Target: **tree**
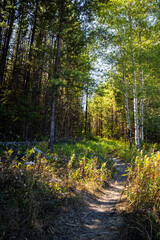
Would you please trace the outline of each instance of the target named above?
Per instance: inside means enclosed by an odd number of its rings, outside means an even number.
[[[108,8],[103,8],[100,14],[99,19],[100,23],[102,27],[106,32],[106,38],[103,30],[102,44],[99,46],[107,48],[108,53],[106,58],[106,53],[104,59],[110,63],[115,70],[119,73],[119,77],[123,79],[122,84],[124,85],[119,84],[120,89],[123,89],[124,91],[125,106],[132,106],[127,104],[127,98],[128,92],[130,92],[128,101],[133,103],[133,107],[134,111],[126,114],[126,119],[128,124],[129,115],[134,116],[135,144],[138,149],[140,142],[140,137],[143,143],[144,136],[143,131],[144,133],[144,118],[147,117],[144,113],[144,101],[149,82],[152,84],[152,79],[150,71],[150,62],[146,62],[146,55],[151,45],[154,44],[156,34],[153,30],[157,24],[158,20],[153,13],[155,13],[156,6],[156,1],[151,1],[149,2],[145,0],[141,1],[109,1]],[[132,95],[130,91],[132,87],[133,93]],[[115,80],[115,84],[120,80]],[[151,31],[155,33],[152,36]],[[104,17],[108,14],[108,18]],[[131,120],[131,125],[134,124]]]

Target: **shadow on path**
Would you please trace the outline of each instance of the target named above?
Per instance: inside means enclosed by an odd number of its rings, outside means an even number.
[[[53,238],[55,240],[116,240],[120,240],[125,239],[120,234],[120,230],[124,223],[123,218],[123,214],[119,213],[116,209],[116,205],[119,201],[121,197],[121,193],[124,188],[123,183],[127,177],[122,176],[127,168],[129,164],[123,163],[117,159],[113,159],[116,163],[117,167],[117,173],[114,177],[110,182],[106,189],[99,191],[97,198],[95,198],[87,193],[83,196],[85,200],[85,205],[81,206],[77,209],[72,209],[67,213],[61,215],[61,220],[59,224],[59,222],[55,223],[54,230],[55,228],[55,234]]]

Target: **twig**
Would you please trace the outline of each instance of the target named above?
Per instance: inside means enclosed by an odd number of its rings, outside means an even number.
[[[65,223],[66,225],[75,227],[79,227],[79,225],[75,224]]]
[[[81,218],[81,220],[82,220],[88,216],[91,212],[90,210],[90,212],[86,214],[86,215]]]
[[[144,232],[137,227],[130,227],[128,228],[137,230],[142,233],[143,237],[144,236]]]

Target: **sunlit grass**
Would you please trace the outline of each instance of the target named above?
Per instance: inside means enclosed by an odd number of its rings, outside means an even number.
[[[160,152],[144,154],[142,150],[138,157],[137,155],[135,160],[129,169],[128,175],[128,179],[127,196],[129,200],[134,211],[139,211],[143,213],[143,216],[141,220],[141,224],[139,225],[139,229],[145,233],[150,237],[146,239],[159,239],[160,235]],[[142,220],[148,224],[142,224]]]
[[[118,157],[124,161],[130,162],[127,195],[130,202],[134,209],[139,211],[143,210],[147,213],[146,217],[154,230],[154,234],[158,234],[159,221],[160,201],[160,152],[154,152],[154,146],[147,152],[149,145],[144,146],[142,151],[134,148],[130,149],[127,143],[123,141],[119,141],[104,139],[97,139],[97,141],[84,141],[73,144],[55,144],[53,153],[49,151],[47,142],[42,142],[33,147],[27,148],[20,148],[16,151],[11,148],[1,152],[0,173],[0,201],[4,204],[0,216],[4,223],[0,232],[2,234],[10,229],[16,229],[12,231],[18,231],[25,225],[33,226],[42,213],[46,215],[43,209],[45,204],[56,208],[57,201],[60,202],[64,199],[68,199],[72,197],[77,197],[83,192],[92,192],[102,187],[104,183],[108,182],[115,170],[112,157]],[[42,151],[42,154],[37,152],[34,147]],[[156,144],[155,149],[159,149]]]
[[[124,161],[132,162],[130,161],[135,158],[139,152],[139,151],[134,148],[130,149],[128,143],[124,141],[112,140],[107,139],[103,138],[104,139],[97,138],[97,141],[85,141],[79,142],[75,144],[56,144],[54,147],[54,154],[56,154],[63,157],[64,154],[67,158],[68,157],[72,154],[76,154],[76,157],[80,155],[82,156],[86,156],[88,158],[96,156],[98,157],[98,161],[102,161],[102,162],[110,156],[108,155],[119,157]],[[41,149],[42,151],[46,153],[48,152],[49,153],[48,147],[48,143],[47,142],[43,142],[38,144],[37,143],[37,148]]]
[[[0,188],[1,192],[0,197],[0,201],[3,206],[0,216],[3,223],[0,229],[0,237],[4,234],[9,237],[13,234],[17,233],[26,226],[33,227],[42,214],[46,217],[47,213],[43,211],[45,202],[54,209],[57,201],[61,202],[64,199],[73,198],[77,198],[82,191],[94,191],[102,186],[104,182],[108,182],[112,174],[114,168],[112,160],[108,155],[108,151],[106,146],[102,144],[98,144],[93,142],[72,144],[56,144],[54,152],[50,153],[47,149],[47,143],[44,142],[37,145],[36,147],[42,150],[44,154],[37,153],[33,146],[27,149],[18,149],[17,153],[14,149],[9,148],[2,152],[0,164]]]

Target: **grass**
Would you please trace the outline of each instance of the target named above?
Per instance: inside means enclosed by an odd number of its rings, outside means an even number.
[[[110,140],[103,138],[104,139],[97,138],[97,141],[91,141],[93,140],[79,142],[74,144],[56,144],[54,147],[54,154],[59,156],[60,158],[64,156],[64,154],[67,159],[71,154],[75,154],[77,158],[77,156],[84,156],[84,155],[88,158],[90,158],[96,156],[98,157],[98,162],[103,162],[109,155],[119,157],[124,161],[131,162],[137,155],[139,151],[134,148],[130,149],[128,144],[126,142],[122,141],[114,140]],[[46,153],[50,154],[47,148],[48,148],[48,143],[46,142],[42,142],[38,144],[37,143],[36,147]]]
[[[160,210],[160,152],[154,152],[154,149],[158,150],[158,145],[151,146],[147,145],[143,146],[143,150],[129,149],[128,144],[122,141],[118,141],[105,139],[98,139],[95,141],[84,141],[73,144],[56,144],[52,153],[47,149],[49,143],[45,142],[39,143],[35,146],[29,147],[25,146],[15,149],[7,148],[4,151],[2,145],[0,149],[1,153],[0,170],[0,202],[2,207],[0,213],[1,224],[0,229],[0,238],[5,239],[23,239],[24,236],[29,239],[50,239],[48,231],[43,231],[47,224],[53,223],[61,213],[63,207],[72,199],[78,200],[81,193],[86,192],[93,193],[97,188],[101,188],[111,177],[115,169],[112,159],[113,156],[117,157],[131,163],[128,173],[128,179],[127,196],[133,209],[134,213],[134,217],[139,216],[134,224],[144,235],[142,239],[158,239],[160,234],[160,218],[159,214]],[[34,148],[35,147],[43,151],[43,154],[36,152]]]
[[[151,152],[145,155],[142,150],[141,153],[135,159],[135,160],[129,169],[128,175],[128,179],[127,196],[129,200],[134,212],[139,212],[137,216],[138,216],[135,222],[139,231],[143,233],[144,237],[143,239],[156,239],[156,240],[160,239],[160,152],[155,152],[157,153]]]
[[[45,152],[41,155],[35,151],[34,147],[26,148],[20,148],[14,149],[8,148],[1,152],[0,171],[0,202],[2,207],[0,213],[1,224],[0,229],[0,237],[3,239],[23,239],[23,234],[30,239],[38,239],[41,234],[43,229],[48,221],[56,221],[55,214],[59,215],[62,210],[61,207],[66,199],[78,199],[81,192],[83,191],[92,192],[103,186],[103,184],[109,180],[114,170],[114,166],[112,160],[109,156],[109,143],[91,141],[91,142],[78,143],[74,144],[57,144],[53,153],[50,153],[47,149],[47,145],[46,141],[35,146]],[[45,236],[41,236],[41,239],[49,239],[49,235]]]

